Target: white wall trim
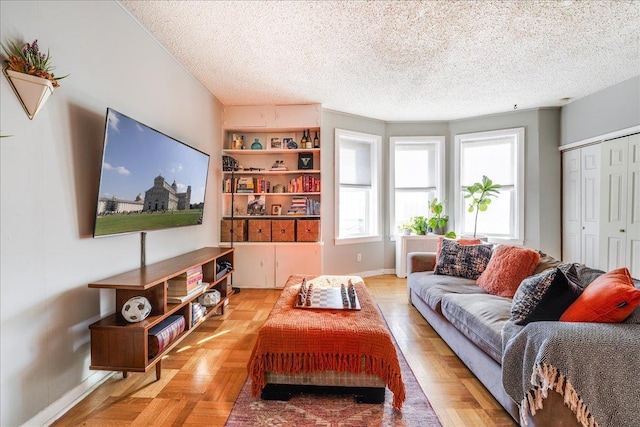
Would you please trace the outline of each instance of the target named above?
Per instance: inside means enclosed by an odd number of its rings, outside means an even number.
[[[364,277],[368,277],[381,275],[386,274],[393,274],[391,273],[386,273],[387,270],[383,269],[376,269],[378,270],[373,270],[358,272],[347,274],[350,275]]]
[[[620,137],[626,136],[631,134],[640,132],[640,125],[636,125],[631,127],[611,132],[579,141],[563,145],[557,148],[559,151],[563,151],[588,145],[601,142],[606,140],[613,139]]]
[[[111,377],[117,372],[106,371],[99,371],[89,377],[83,382],[63,395],[62,397],[53,403],[26,422],[22,426],[49,426],[56,421]]]

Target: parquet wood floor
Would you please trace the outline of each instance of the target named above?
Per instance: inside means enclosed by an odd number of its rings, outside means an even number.
[[[243,289],[239,294],[233,295],[224,315],[209,318],[163,360],[162,378],[155,382],[155,369],[145,374],[133,373],[125,380],[119,373],[113,376],[54,423],[53,426],[223,426],[247,376],[246,365],[259,329],[279,296],[280,290]],[[492,427],[517,425],[454,354],[416,310],[407,302],[406,279],[398,279],[394,274],[364,278],[367,286],[383,312],[401,349],[444,427],[455,426]]]

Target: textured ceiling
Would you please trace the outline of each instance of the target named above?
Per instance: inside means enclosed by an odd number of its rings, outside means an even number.
[[[576,99],[640,74],[640,1],[448,1],[397,2],[381,1],[153,1],[121,0],[122,4],[169,52],[225,105],[319,103],[325,108],[388,121],[450,120],[508,111],[516,105],[521,109],[563,105],[562,98]]]

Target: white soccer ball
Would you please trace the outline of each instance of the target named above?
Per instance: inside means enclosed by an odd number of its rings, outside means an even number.
[[[123,316],[127,321],[132,323],[139,322],[143,320],[148,317],[151,312],[152,308],[150,303],[148,299],[142,296],[137,296],[129,299],[123,306],[121,312]]]

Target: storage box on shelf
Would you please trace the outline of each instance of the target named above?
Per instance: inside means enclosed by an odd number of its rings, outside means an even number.
[[[160,378],[162,357],[190,333],[200,323],[194,320],[192,303],[207,289],[216,289],[221,295],[220,301],[215,307],[210,307],[205,317],[220,309],[222,313],[231,291],[228,281],[234,269],[228,270],[220,276],[218,264],[234,265],[234,248],[207,247],[89,284],[89,288],[115,289],[116,312],[90,325],[91,341],[91,362],[90,369],[99,370],[122,371],[125,378],[129,372],[145,372],[155,366],[156,370],[156,379]],[[187,281],[183,300],[177,303],[170,303],[169,281],[187,280],[190,272],[200,268],[202,272],[202,282],[209,284],[200,288],[201,292],[189,293]],[[120,313],[124,302],[135,296],[144,296],[150,301],[152,308],[151,314],[145,319],[136,323],[128,323]]]

